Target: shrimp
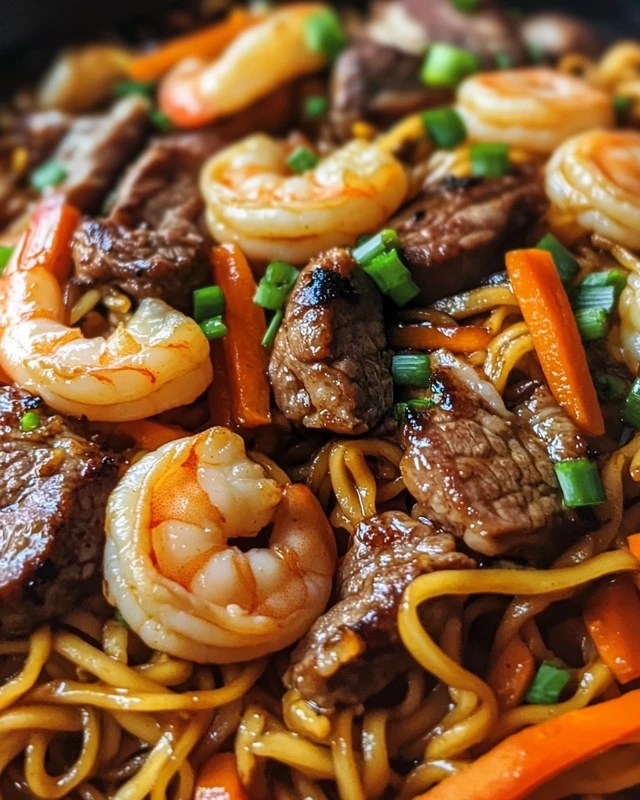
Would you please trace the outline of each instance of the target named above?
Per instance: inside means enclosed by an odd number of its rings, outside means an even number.
[[[408,187],[408,180],[403,167],[393,156],[372,143],[355,139],[323,159],[315,168],[300,175],[292,175],[286,163],[287,145],[258,133],[214,155],[205,165],[201,174],[201,187],[207,208],[207,223],[213,237],[221,243],[237,243],[249,258],[260,260],[282,259],[299,264],[305,263],[312,255],[335,246],[351,245],[362,231],[376,230],[403,203]]]
[[[17,246],[0,282],[0,365],[6,374],[22,388],[40,396],[57,411],[98,421],[122,421],[140,419],[192,402],[206,389],[212,379],[209,344],[197,323],[158,300],[145,298],[131,318],[119,325],[109,338],[84,339],[80,329],[68,327],[62,290],[70,271],[70,240],[79,217],[78,211],[65,204],[61,196],[52,196],[42,201],[36,210],[21,244]]]
[[[631,131],[608,131],[598,130],[579,135],[565,142],[555,151],[546,168],[546,192],[552,204],[552,213],[576,223],[584,230],[598,233],[623,246],[635,249],[640,248],[640,133]]]
[[[289,6],[270,14],[265,20],[241,33],[220,57],[211,63],[195,58],[187,59],[175,68],[162,82],[159,92],[159,105],[174,123],[182,127],[199,127],[221,117],[239,112],[294,78],[319,70],[327,64],[326,54],[309,48],[305,34],[306,24],[311,17],[329,10],[328,6],[318,3],[302,3]]]
[[[562,142],[569,137],[586,130],[613,126],[615,119],[610,94],[591,86],[582,80],[547,68],[530,68],[477,74],[465,80],[458,89],[457,107],[466,124],[470,138],[477,141],[500,142],[537,152],[550,153]]]
[[[106,521],[105,577],[109,595],[133,630],[152,648],[201,663],[231,663],[256,658],[288,646],[303,635],[323,611],[330,596],[336,560],[336,547],[333,532],[316,498],[304,484],[280,486],[246,455],[243,439],[226,428],[214,427],[200,434],[168,444],[141,459],[126,474],[109,499]],[[272,524],[268,545],[243,550],[229,543],[229,539],[254,539],[265,526]]]

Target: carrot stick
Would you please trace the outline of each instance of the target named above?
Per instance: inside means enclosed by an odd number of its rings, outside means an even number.
[[[589,435],[596,436],[604,434],[604,422],[580,337],[570,303],[550,254],[544,251],[532,249],[509,252],[506,257],[507,272],[524,318],[527,323],[539,361],[553,395],[576,425]]]
[[[535,674],[536,666],[532,653],[524,642],[517,636],[511,639],[489,672],[487,680],[496,695],[501,710],[507,710],[520,704]]]
[[[197,57],[205,59],[212,59],[225,49],[239,33],[259,21],[259,17],[255,16],[240,8],[234,8],[227,18],[220,22],[193,33],[174,38],[150,52],[134,56],[129,63],[129,73],[133,79],[141,81],[158,79],[181,61],[189,57]]]
[[[211,345],[211,353],[214,375],[213,381],[207,392],[208,405],[210,410],[210,425],[231,428],[233,424],[230,389],[224,351],[224,344],[220,341],[213,341]]]
[[[71,256],[70,245],[71,239],[80,219],[80,212],[66,203],[61,195],[51,195],[40,202],[34,211],[21,244],[15,251],[5,269],[5,274],[9,274],[17,269],[21,271],[43,266],[61,282],[67,280],[71,266]]]
[[[627,741],[640,732],[640,690],[635,690],[615,699],[564,714],[520,731],[500,743],[460,773],[447,779],[415,800],[519,800],[526,797],[536,788],[563,771],[601,752]]]
[[[630,550],[633,555],[640,561],[640,533],[636,533],[627,537],[627,542]]]
[[[235,755],[231,753],[218,753],[209,759],[204,765],[198,776],[193,793],[193,800],[248,800],[247,795],[239,777]]]
[[[143,450],[153,451],[166,444],[189,435],[182,427],[167,425],[149,420],[139,420],[131,422],[118,422],[113,427],[113,432],[133,439],[137,447]]]
[[[418,325],[401,325],[390,329],[388,333],[389,342],[391,346],[430,350],[444,348],[454,353],[467,353],[485,349],[491,341],[491,335],[486,329],[474,326],[446,327],[437,327]]]
[[[640,676],[640,598],[631,577],[621,575],[606,581],[595,588],[588,598],[583,615],[589,633],[603,661],[611,670],[620,683],[626,683]]]
[[[241,250],[236,245],[222,245],[213,249],[212,257],[214,280],[223,290],[226,302],[224,319],[228,332],[223,341],[231,399],[231,405],[234,421],[240,428],[251,428],[270,423],[270,389],[267,377],[268,360],[266,351],[261,342],[266,330],[264,310],[252,302],[257,288],[252,272]]]

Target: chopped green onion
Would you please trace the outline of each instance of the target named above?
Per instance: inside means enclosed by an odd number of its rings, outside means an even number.
[[[114,610],[114,620],[124,627],[129,629],[129,626],[119,609]]]
[[[388,290],[387,294],[397,306],[402,307],[415,298],[420,292],[419,286],[414,282],[409,273],[400,285],[394,287]]]
[[[264,279],[271,284],[278,286],[287,286],[291,289],[296,281],[299,274],[299,270],[289,263],[282,261],[274,261],[269,264],[265,272]]]
[[[610,319],[610,315],[605,309],[599,308],[583,308],[575,310],[575,317],[578,328],[583,341],[595,341],[606,337],[609,329]]]
[[[527,693],[526,698],[527,702],[531,704],[542,705],[549,705],[557,703],[564,689],[570,680],[571,674],[569,670],[563,669],[558,667],[550,661],[545,661],[540,666]]]
[[[436,401],[430,398],[417,398],[404,402],[396,403],[394,407],[394,416],[400,423],[404,420],[407,410],[411,410],[419,413],[419,412],[431,409],[437,405]]]
[[[574,304],[575,308],[579,310],[590,308],[601,309],[609,314],[614,310],[616,299],[615,287],[611,286],[586,286],[582,283],[576,292]]]
[[[61,164],[54,160],[49,160],[32,172],[30,180],[32,186],[39,191],[43,191],[46,188],[59,185],[67,176],[67,169]]]
[[[378,287],[384,294],[388,294],[389,291],[403,284],[410,275],[410,272],[401,260],[395,249],[387,253],[383,253],[377,256],[363,265],[364,270],[374,281]]]
[[[193,292],[193,299],[194,311],[193,316],[196,322],[201,322],[210,318],[220,316],[224,313],[225,303],[225,299],[222,289],[218,286],[210,286],[198,289]]]
[[[605,496],[597,465],[593,462],[585,458],[562,461],[554,465],[555,472],[563,495],[565,507],[572,508],[602,504],[605,500]]]
[[[153,125],[159,130],[164,133],[167,133],[173,130],[175,126],[167,114],[159,109],[155,109],[150,113],[149,117]]]
[[[580,290],[584,287],[591,287],[610,286],[614,287],[616,301],[625,287],[627,282],[627,274],[623,271],[619,269],[610,269],[589,274],[580,282]]]
[[[508,53],[504,52],[500,52],[495,55],[495,59],[496,65],[499,69],[509,69],[513,67],[513,59]]]
[[[626,97],[622,96],[615,96],[613,100],[613,105],[615,113],[620,116],[625,116],[631,110],[632,106],[632,102],[631,98]]]
[[[304,103],[304,110],[305,116],[311,119],[318,119],[324,117],[328,108],[328,99],[321,95],[307,97]]]
[[[606,373],[601,373],[594,376],[594,383],[599,399],[605,402],[620,401],[626,397],[629,391],[630,386],[628,381],[619,376]]]
[[[375,236],[375,234],[369,233],[363,233],[358,236],[355,244],[355,248],[359,248],[366,243]]]
[[[510,169],[509,150],[509,145],[502,143],[476,143],[471,146],[471,164],[472,174],[476,176],[489,177],[502,177],[508,173]]]
[[[468,137],[463,120],[454,108],[439,108],[425,111],[421,115],[424,126],[430,138],[437,147],[443,149],[451,149],[461,144]]]
[[[261,345],[266,348],[272,347],[276,337],[279,328],[283,319],[284,312],[282,310],[278,310],[274,315],[265,333],[261,342]]]
[[[290,287],[286,285],[282,286],[277,286],[268,282],[266,279],[262,279],[257,288],[253,301],[257,305],[269,310],[277,311],[283,308],[286,298],[290,291]]]
[[[429,356],[425,354],[400,354],[394,356],[392,360],[392,372],[393,380],[396,385],[404,385],[425,388],[429,386],[431,372],[431,368]]]
[[[322,52],[330,60],[334,60],[347,45],[348,41],[339,17],[335,12],[329,10],[311,16],[306,22],[304,34],[307,47],[314,52]]]
[[[14,246],[0,245],[0,275],[8,263],[12,254],[14,250]]]
[[[352,256],[357,263],[363,266],[382,254],[388,253],[393,250],[399,247],[401,243],[397,233],[391,229],[385,229],[374,235],[364,234],[367,238],[361,242],[359,238],[356,248],[352,251]]]
[[[223,338],[229,332],[221,316],[215,316],[206,320],[205,320],[200,323],[200,327],[206,337],[210,341],[217,340]]]
[[[303,146],[299,146],[289,155],[286,161],[287,164],[293,172],[300,174],[312,169],[318,163],[318,159],[315,153],[308,148]]]
[[[474,54],[467,50],[444,43],[435,43],[430,47],[422,67],[421,74],[422,82],[428,86],[448,88],[454,88],[467,76],[477,71],[480,67],[480,62]]]
[[[640,430],[640,378],[636,378],[625,401],[623,409],[623,418],[625,422],[634,428]]]
[[[478,8],[479,0],[451,0],[452,5],[458,10],[467,13],[475,11]]]
[[[561,279],[562,283],[566,286],[572,282],[579,270],[579,264],[575,258],[557,239],[553,234],[549,233],[540,240],[536,246],[536,248],[550,253]]]
[[[22,431],[27,432],[35,431],[40,425],[40,417],[37,412],[32,410],[25,413],[20,420],[20,427]]]
[[[123,80],[116,84],[113,90],[114,97],[121,98],[133,95],[147,97],[153,97],[156,86],[156,81],[150,81]]]

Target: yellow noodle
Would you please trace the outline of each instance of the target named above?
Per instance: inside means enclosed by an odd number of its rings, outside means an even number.
[[[362,771],[362,780],[365,798],[377,798],[383,793],[389,783],[390,775],[390,767],[388,757],[386,741],[386,731],[388,712],[382,709],[376,709],[366,714],[363,720],[361,738],[361,748],[363,760]]]
[[[70,325],[74,325],[78,322],[101,301],[103,292],[98,289],[90,289],[79,298],[72,307],[70,313]]]
[[[103,626],[102,635],[102,646],[105,653],[112,659],[126,665],[128,661],[128,629],[124,626],[115,620],[107,620]]]
[[[280,484],[288,484],[291,482],[290,478],[285,471],[270,458],[262,452],[255,450],[250,450],[246,453],[251,459],[263,467],[268,477],[274,480]]]
[[[151,714],[126,713],[114,711],[112,713],[114,718],[124,730],[144,742],[154,745],[158,742],[162,734],[162,729],[158,721]]]
[[[460,327],[455,317],[436,308],[437,302],[433,308],[420,308],[404,310],[398,313],[398,318],[401,322],[412,323],[429,323],[434,326],[453,327]]]
[[[82,730],[83,726],[81,711],[77,709],[65,708],[43,705],[31,705],[27,706],[19,706],[9,709],[0,715],[0,737],[14,731],[43,729],[43,730],[73,732]]]
[[[316,782],[311,780],[302,773],[296,770],[291,770],[291,777],[293,786],[299,797],[305,800],[327,800],[327,796]]]
[[[258,766],[258,759],[253,751],[253,743],[258,742],[266,726],[266,713],[257,706],[249,706],[240,722],[235,739],[235,752],[238,771],[241,781],[246,786],[252,786]]]
[[[289,690],[284,696],[282,701],[283,717],[286,726],[289,730],[309,738],[313,741],[320,742],[326,741],[329,737],[331,732],[331,724],[328,718],[318,712],[302,699],[298,690]]]
[[[158,741],[135,777],[121,786],[113,796],[112,800],[142,800],[150,794],[156,781],[156,777],[160,771],[169,761],[173,755],[175,734],[171,730],[165,732]]]
[[[322,780],[332,780],[336,777],[333,758],[329,749],[313,743],[300,737],[295,734],[277,731],[267,731],[251,744],[251,751],[254,755],[275,760],[300,770],[313,779]]]
[[[365,800],[365,796],[353,749],[352,734],[354,710],[349,708],[339,713],[335,721],[331,744],[331,749],[334,765],[336,781],[341,800]]]
[[[408,800],[425,791],[446,778],[456,774],[466,767],[469,762],[463,761],[449,761],[441,760],[421,764],[414,769],[406,778],[403,784],[402,789],[398,796],[397,800]]]
[[[38,677],[51,652],[51,633],[49,627],[42,627],[33,634],[30,639],[29,653],[21,671],[17,676],[0,687],[0,710],[6,709],[19,698],[31,689]]]
[[[166,687],[171,687],[180,685],[188,681],[192,674],[194,666],[192,662],[176,659],[163,655],[163,659],[155,663],[149,663],[140,665],[133,668],[137,673],[142,675],[154,683]]]
[[[456,320],[462,320],[500,307],[504,314],[510,314],[518,310],[518,303],[509,285],[479,287],[433,303],[433,308],[448,315]]]
[[[449,698],[446,684],[439,683],[429,696],[421,708],[409,717],[394,723],[389,727],[388,736],[388,742],[389,750],[394,757],[404,753],[408,744],[416,741],[421,742],[426,735],[430,733],[445,715],[449,707]],[[424,753],[424,746],[420,745],[420,758]]]

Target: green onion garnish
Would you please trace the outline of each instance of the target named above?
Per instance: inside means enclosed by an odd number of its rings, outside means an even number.
[[[591,287],[610,286],[614,288],[616,301],[625,287],[627,282],[627,274],[619,268],[590,273],[580,282],[580,290],[584,287]]]
[[[416,398],[406,402],[402,402],[394,404],[394,416],[400,423],[404,420],[407,410],[411,410],[417,412],[425,411],[433,408],[438,404],[432,398]]]
[[[272,347],[276,337],[279,328],[283,319],[284,312],[282,310],[278,310],[274,315],[261,341],[261,345],[266,348]]]
[[[610,323],[610,313],[602,308],[584,308],[575,310],[575,318],[581,337],[585,341],[594,341],[605,338],[608,332]]]
[[[167,114],[159,109],[155,109],[150,113],[149,117],[153,125],[159,130],[164,133],[167,133],[173,130],[175,126]]]
[[[504,52],[500,52],[495,55],[495,59],[496,65],[499,69],[510,69],[513,65],[513,59],[508,53]]]
[[[602,309],[609,314],[614,310],[616,299],[616,292],[614,287],[605,285],[597,286],[586,286],[582,283],[575,294],[574,305],[576,309],[584,309],[589,308]]]
[[[205,320],[200,323],[200,327],[206,337],[209,341],[213,341],[223,338],[229,332],[221,316],[216,316]]]
[[[634,428],[640,430],[640,378],[636,378],[625,401],[623,409],[623,418],[625,422]]]
[[[509,149],[509,145],[501,143],[476,143],[471,146],[471,164],[472,174],[476,176],[488,177],[492,177],[496,178],[505,176],[510,171]]]
[[[549,705],[557,703],[564,689],[570,680],[571,674],[569,670],[560,668],[551,662],[545,661],[540,666],[527,693],[526,698],[527,702],[531,704],[542,705]]]
[[[549,233],[540,240],[536,246],[537,249],[543,250],[549,252],[552,256],[553,260],[562,282],[566,286],[572,283],[579,270],[579,264],[572,254],[558,241],[556,237]]]
[[[314,52],[322,52],[330,60],[334,60],[347,45],[348,41],[339,17],[334,11],[325,11],[312,16],[306,21],[304,33],[307,47]]]
[[[114,97],[121,98],[133,95],[147,97],[153,97],[156,86],[156,81],[150,81],[123,80],[116,84],[113,90]]]
[[[387,294],[398,307],[402,307],[415,298],[420,292],[420,287],[413,281],[410,272],[402,282],[402,283],[388,290]]]
[[[194,311],[193,316],[196,322],[202,322],[213,317],[219,317],[224,313],[225,305],[225,299],[222,289],[218,286],[210,286],[198,289],[193,292],[193,301]]]
[[[554,465],[555,472],[563,495],[565,507],[574,508],[600,504],[605,501],[605,496],[597,465],[593,462],[585,458],[562,461]]]
[[[308,148],[300,146],[293,150],[286,160],[287,164],[293,172],[300,174],[312,169],[317,164],[318,159],[315,153]]]
[[[468,137],[463,120],[454,108],[440,108],[424,111],[421,116],[424,126],[433,143],[440,149],[452,149],[462,143]]]
[[[275,286],[287,286],[291,289],[296,281],[300,271],[295,266],[283,261],[274,261],[268,265],[265,272],[264,279]]]
[[[8,263],[12,254],[14,250],[14,246],[0,245],[0,275]]]
[[[20,420],[20,427],[22,431],[27,432],[35,431],[40,425],[40,418],[37,412],[32,410],[25,413]]]
[[[429,356],[425,354],[400,354],[394,356],[392,360],[392,373],[394,384],[402,386],[411,386],[425,388],[429,386],[431,372],[431,368]]]
[[[480,62],[474,54],[467,50],[444,43],[435,43],[430,47],[422,67],[421,74],[422,82],[428,86],[448,88],[454,88],[467,76],[477,71],[480,67]]]
[[[359,248],[366,243],[375,236],[375,234],[369,233],[363,233],[358,236],[355,244],[355,248]]]
[[[40,192],[46,188],[59,185],[67,176],[67,169],[61,164],[53,159],[44,163],[32,172],[30,179],[31,185]]]
[[[385,229],[374,235],[365,234],[359,238],[357,245],[352,252],[352,256],[357,263],[361,265],[365,265],[382,254],[387,253],[399,247],[401,243],[397,233],[392,229]],[[365,241],[359,242],[362,237],[366,237]]]
[[[632,102],[631,98],[626,97],[622,96],[615,96],[613,99],[613,108],[617,115],[621,116],[625,116],[631,110],[632,106]]]
[[[458,10],[467,13],[475,11],[478,8],[479,0],[451,0],[452,5]]]
[[[307,97],[304,103],[304,112],[306,117],[312,119],[319,119],[325,116],[328,108],[328,99],[321,95]]]
[[[269,310],[276,311],[281,310],[291,289],[287,286],[276,286],[263,279],[258,286],[253,301],[257,305]]]
[[[621,401],[627,396],[630,388],[629,382],[620,376],[604,373],[594,375],[594,383],[599,399],[604,402]]]

